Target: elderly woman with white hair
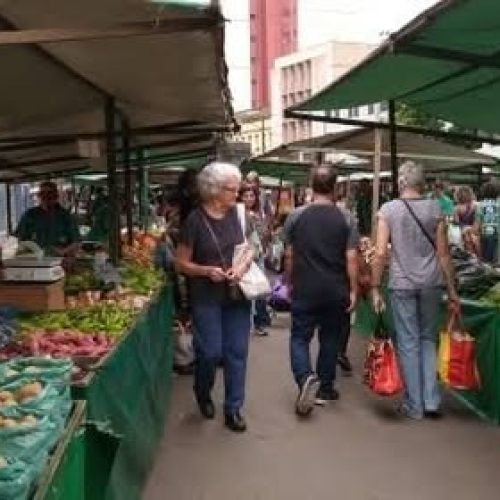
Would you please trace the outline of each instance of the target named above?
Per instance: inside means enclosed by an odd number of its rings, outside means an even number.
[[[458,314],[460,309],[459,300],[455,287],[453,267],[449,252],[445,218],[436,200],[426,199],[423,195],[425,184],[423,168],[412,162],[405,162],[399,169],[399,184],[400,198],[384,204],[378,213],[376,252],[372,278],[374,309],[380,313],[385,306],[380,287],[388,252],[388,244],[391,242],[390,268],[388,285],[399,359],[405,381],[406,388],[400,411],[404,416],[415,419],[440,417],[440,394],[437,379],[437,357],[436,350],[439,312],[444,284],[447,288],[450,309]]]
[[[248,269],[253,259],[253,253],[250,244],[237,263],[233,265],[234,247],[245,242],[244,227],[239,218],[236,203],[241,181],[241,174],[238,168],[232,164],[213,162],[205,167],[198,176],[198,183],[201,205],[190,214],[181,230],[176,258],[178,270],[187,276],[190,284],[192,316],[194,327],[195,369],[194,378],[194,391],[198,405],[203,416],[208,419],[214,419],[215,409],[211,394],[214,385],[217,364],[222,358],[225,384],[225,426],[236,432],[246,431],[246,424],[241,409],[244,401],[246,370],[250,329],[251,304],[242,294],[237,284]]]

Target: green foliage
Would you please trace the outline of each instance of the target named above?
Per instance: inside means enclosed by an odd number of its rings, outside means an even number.
[[[427,128],[433,130],[443,130],[444,122],[426,113],[406,104],[397,102],[396,105],[396,123],[399,125],[403,125]]]
[[[460,134],[467,134],[474,135],[478,132],[475,130],[467,129],[444,121],[405,103],[396,103],[396,124],[401,125],[420,127],[432,130],[443,131]],[[443,138],[444,142],[471,149],[476,149],[481,147],[481,141],[471,141],[463,139],[459,139],[451,138]]]

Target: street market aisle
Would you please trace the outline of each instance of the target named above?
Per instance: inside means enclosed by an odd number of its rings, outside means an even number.
[[[363,342],[356,338],[351,347],[356,368],[356,376],[340,379],[341,400],[325,408],[317,408],[309,421],[297,420],[293,410],[296,391],[289,372],[288,349],[288,319],[280,317],[268,338],[253,338],[249,366],[246,413],[249,429],[245,435],[234,434],[222,427],[220,405],[216,421],[202,421],[192,397],[190,376],[175,379],[171,408],[164,439],[144,497],[145,500],[443,500],[489,500],[500,496],[500,429],[480,421],[451,400],[446,402],[447,418],[438,422],[401,420],[393,415],[390,402],[372,397],[360,383]],[[221,377],[215,399],[221,402]]]

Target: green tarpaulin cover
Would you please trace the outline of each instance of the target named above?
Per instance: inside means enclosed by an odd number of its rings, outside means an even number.
[[[173,354],[171,335],[172,331],[173,307],[171,290],[169,286],[156,297],[110,358],[96,374],[87,388],[74,394],[75,398],[87,400],[87,417],[89,424],[86,464],[86,498],[90,500],[138,500],[141,496],[141,492],[152,466],[155,453],[162,436],[171,389],[172,364]]]
[[[425,12],[399,31],[356,68],[307,101],[291,109],[298,110],[321,111],[353,107],[381,101],[396,100],[416,107],[433,115],[463,126],[494,132],[500,131],[500,115],[494,111],[497,107],[500,90],[500,64],[498,58],[500,51],[500,3],[496,0],[443,0]]]

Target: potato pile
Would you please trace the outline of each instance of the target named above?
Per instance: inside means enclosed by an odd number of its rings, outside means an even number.
[[[28,415],[18,418],[9,418],[0,416],[0,428],[30,427],[35,425],[38,423],[38,419],[32,415]]]
[[[26,402],[37,397],[42,393],[43,387],[42,383],[38,381],[25,384],[14,392],[6,390],[0,391],[0,407],[6,407],[15,406]]]

